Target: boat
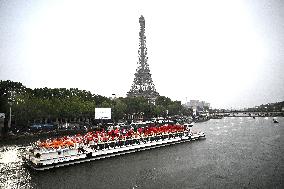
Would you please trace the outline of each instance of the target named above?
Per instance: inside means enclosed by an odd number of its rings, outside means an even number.
[[[26,164],[34,170],[44,170],[86,162],[111,157],[136,152],[185,142],[205,138],[205,132],[192,132],[191,129],[193,125],[191,124],[185,124],[181,125],[177,124],[165,124],[160,126],[148,126],[144,128],[138,128],[122,129],[116,128],[112,130],[106,131],[105,130],[88,132],[84,135],[66,136],[60,138],[50,139],[43,141],[38,141],[28,147],[23,158]]]
[[[191,136],[191,140],[194,140],[205,139],[205,133],[201,131],[197,132],[193,132]]]
[[[279,123],[276,118],[273,118],[273,123]]]
[[[225,116],[215,114],[211,116],[210,115],[210,119],[221,119]]]
[[[194,119],[194,122],[197,123],[208,121],[211,119],[208,117],[196,117],[198,118]]]

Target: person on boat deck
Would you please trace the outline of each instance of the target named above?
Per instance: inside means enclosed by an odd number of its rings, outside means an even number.
[[[103,137],[103,142],[107,142],[108,141],[108,137],[109,136],[105,135]]]
[[[119,136],[120,132],[120,131],[117,127],[114,131],[114,135],[117,136]]]
[[[142,133],[143,131],[143,127],[140,127],[137,129],[138,133]]]
[[[122,135],[120,135],[119,138],[119,146],[122,146],[123,144],[123,140],[124,136]]]

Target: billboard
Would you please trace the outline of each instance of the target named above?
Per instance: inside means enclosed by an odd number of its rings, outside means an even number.
[[[111,108],[95,108],[95,119],[111,119]]]
[[[5,118],[5,113],[0,113],[0,118],[4,118],[3,119]]]

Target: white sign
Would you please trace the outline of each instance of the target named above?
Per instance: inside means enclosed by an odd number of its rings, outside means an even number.
[[[95,108],[95,119],[111,119],[111,108]]]
[[[4,118],[3,119],[5,118],[5,113],[0,113],[0,118]]]

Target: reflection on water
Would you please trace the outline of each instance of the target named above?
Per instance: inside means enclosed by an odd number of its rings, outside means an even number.
[[[19,146],[13,145],[11,146],[2,146],[0,149],[0,188],[10,189],[15,188],[31,188],[30,185],[30,175],[28,171],[23,166],[23,162],[21,157],[22,151],[22,150]]]
[[[169,188],[278,188],[284,188],[283,174],[284,170],[284,153],[282,145],[284,144],[284,118],[278,118],[279,124],[274,124],[271,118],[237,118],[233,117],[206,121],[208,122],[197,123],[194,127],[198,130],[203,130],[206,134],[206,140],[190,142],[132,154],[87,163],[40,172],[30,170],[25,167],[21,158],[25,145],[18,141],[21,145],[0,145],[0,188],[50,188],[52,182],[52,188]]]

